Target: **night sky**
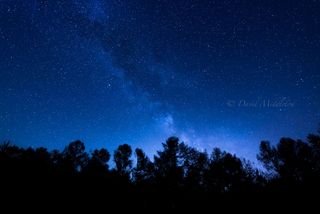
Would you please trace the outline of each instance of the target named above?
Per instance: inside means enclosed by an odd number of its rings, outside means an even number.
[[[61,149],[71,141],[78,139],[85,141],[88,150],[105,147],[111,151],[120,144],[127,143],[135,147],[141,147],[150,155],[154,154],[168,136],[175,135],[190,145],[202,150],[218,147],[254,160],[261,140],[269,140],[274,144],[283,136],[305,139],[306,134],[318,130],[320,118],[320,0],[261,0],[257,1],[225,0],[134,0],[0,0],[0,141],[9,140],[20,146],[42,146]]]

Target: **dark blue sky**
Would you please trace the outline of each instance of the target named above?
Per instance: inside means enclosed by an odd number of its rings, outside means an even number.
[[[163,0],[137,0],[133,1],[115,0],[0,0],[0,140],[10,139],[13,143],[23,146],[43,146],[61,149],[72,140],[80,139],[85,142],[89,150],[96,147],[105,147],[112,151],[117,145],[124,143],[143,148],[150,154],[161,147],[161,142],[173,134],[194,147],[209,150],[217,146],[254,160],[260,140],[271,140],[274,144],[282,136],[301,138],[316,130],[320,120],[320,1],[316,0],[267,0],[263,1],[219,0],[185,0],[181,1]]]

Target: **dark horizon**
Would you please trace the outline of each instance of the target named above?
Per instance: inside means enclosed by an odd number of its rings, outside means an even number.
[[[230,154],[250,164],[258,170],[266,171],[268,170],[258,158],[259,154],[259,150],[262,142],[267,142],[271,143],[271,146],[275,146],[279,144],[283,139],[291,139],[298,142],[308,142],[311,135],[312,136],[316,136],[320,134],[320,127],[317,132],[309,132],[309,134],[305,135],[305,138],[292,138],[289,136],[283,136],[275,142],[270,142],[272,141],[262,139],[257,146],[257,153],[253,159],[251,156],[245,157],[247,156],[240,156],[236,153],[223,149],[219,147],[214,147],[210,150],[206,149],[203,150],[192,146],[187,142],[182,141],[179,136],[171,136],[161,141],[160,139],[158,142],[159,149],[154,152],[150,154],[146,153],[146,157],[152,161],[154,161],[154,157],[156,157],[158,153],[163,147],[163,146],[168,139],[174,138],[178,139],[179,143],[191,148],[197,150],[197,152],[204,153],[210,156],[215,149],[219,149],[223,152]],[[80,139],[75,139],[63,145],[61,142],[61,148],[55,147],[46,147],[47,143],[41,145],[35,146],[29,145],[25,146],[21,146],[13,141],[9,139],[4,139],[0,144],[1,145],[6,146],[6,145],[15,147],[19,148],[23,150],[29,150],[27,149],[35,150],[43,148],[49,153],[57,151],[63,153],[68,147],[72,143],[77,142],[81,142],[84,146],[84,152],[89,155],[96,150],[104,149],[111,154],[117,150],[121,145],[129,145],[131,148],[131,145],[126,143],[117,145],[116,149],[111,149],[104,146],[94,148],[88,147],[86,142]],[[113,159],[110,159],[109,165],[110,169],[116,170],[116,166]],[[138,146],[136,147],[132,147],[132,151],[135,151],[137,149],[142,149],[143,153],[145,151],[143,147]],[[136,156],[132,155],[133,165],[138,160]]]
[[[31,204],[35,203],[44,207],[55,209],[68,209],[77,210],[87,206],[91,209],[101,209],[106,210],[115,208],[119,210],[140,211],[160,210],[167,211],[172,210],[179,211],[193,209],[200,211],[210,209],[213,205],[218,206],[215,210],[232,211],[242,209],[247,210],[256,206],[264,206],[265,210],[298,208],[311,209],[316,205],[316,195],[320,190],[319,180],[320,176],[320,132],[316,134],[309,134],[306,141],[294,140],[290,138],[283,138],[274,146],[266,141],[261,141],[257,158],[265,169],[261,170],[248,161],[231,154],[218,148],[214,148],[210,153],[199,151],[179,141],[177,137],[169,137],[151,161],[141,147],[134,150],[127,144],[120,145],[112,154],[104,148],[86,152],[85,144],[80,141],[71,142],[63,151],[49,151],[45,148],[20,148],[7,142],[0,143],[0,163],[2,203],[4,207],[22,203]],[[115,163],[115,167],[110,168],[111,160]],[[73,201],[82,205],[74,207]]]

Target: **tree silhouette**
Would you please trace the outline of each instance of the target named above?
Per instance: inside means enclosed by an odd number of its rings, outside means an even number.
[[[215,148],[212,153],[209,163],[209,168],[206,173],[205,178],[206,188],[219,193],[224,193],[229,192],[238,187],[244,180],[246,176],[245,170],[240,159],[235,156],[231,154],[226,152],[222,152],[219,148]]]
[[[114,153],[114,161],[116,165],[116,169],[119,174],[119,175],[129,177],[131,172],[132,164],[131,155],[132,157],[132,151],[131,147],[127,144],[122,144],[124,145],[120,145]]]
[[[83,172],[85,174],[88,176],[99,177],[105,177],[109,169],[108,161],[110,160],[110,153],[105,149],[103,148],[99,150],[98,149],[94,150],[91,154],[91,158],[88,160],[88,164],[84,167]]]
[[[311,157],[312,153],[311,147],[307,144],[299,140],[298,141],[288,138],[282,138],[276,148],[269,145],[271,144],[267,142],[262,142],[260,148],[261,151],[258,157],[258,159],[265,163],[266,167],[273,170],[278,173],[281,178],[289,182],[300,182],[307,178],[308,174],[312,172],[312,165],[313,165]]]
[[[107,164],[110,159],[110,154],[107,150],[103,148],[104,149],[97,150],[97,149],[92,152],[92,156],[91,160],[96,162],[100,164],[102,166],[108,169],[109,168],[108,164]]]
[[[320,174],[320,136],[315,134],[311,134],[307,137],[309,145],[311,146],[312,152],[312,153],[311,157],[313,161],[312,161],[314,166],[313,167],[314,170],[318,177]],[[320,129],[319,132],[320,134]]]
[[[114,152],[115,169],[109,170],[110,153],[105,149],[97,149],[92,151],[90,155],[86,154],[84,142],[78,141],[71,142],[62,152],[55,150],[50,152],[45,148],[21,148],[4,141],[0,146],[0,164],[1,192],[8,199],[11,193],[17,201],[17,194],[25,200],[31,192],[44,198],[52,197],[53,193],[59,195],[51,201],[67,201],[71,198],[76,199],[80,204],[90,201],[102,204],[106,201],[118,208],[125,205],[131,208],[145,209],[162,207],[166,209],[197,208],[201,207],[210,208],[214,203],[226,208],[226,205],[238,203],[247,204],[251,201],[256,201],[264,205],[268,202],[272,204],[284,205],[283,198],[290,199],[290,204],[303,204],[304,199],[309,202],[313,199],[309,197],[320,191],[320,136],[316,134],[310,134],[306,142],[283,137],[278,144],[272,145],[267,141],[262,141],[260,145],[260,151],[257,157],[264,166],[266,171],[262,171],[250,162],[218,148],[214,148],[209,158],[207,152],[202,152],[184,143],[180,143],[178,137],[170,137],[163,145],[163,149],[158,151],[152,162],[140,147],[135,150],[136,164],[133,169],[132,150],[128,144],[120,145]]]
[[[182,164],[185,180],[185,184],[190,188],[200,188],[203,184],[204,183],[203,176],[205,172],[208,168],[209,161],[207,153],[202,153],[191,147],[183,143],[182,142],[179,146],[179,154]]]
[[[168,185],[172,185],[174,186],[178,185],[178,183],[182,181],[183,175],[183,169],[179,163],[179,150],[180,152],[179,143],[179,139],[176,137],[171,137],[166,141],[167,142],[162,144],[164,150],[162,151],[158,151],[158,156],[154,156],[155,165],[156,169],[157,177],[168,183]]]
[[[84,143],[78,140],[73,142],[72,142],[67,146],[63,152],[64,162],[65,166],[74,171],[81,171],[86,165],[88,161],[88,155],[85,151],[85,147]]]
[[[145,154],[142,149],[137,148],[135,151],[135,152],[137,159],[137,163],[135,168],[134,169],[134,179],[136,183],[140,184],[144,182],[147,182],[154,178],[154,166],[153,164]]]

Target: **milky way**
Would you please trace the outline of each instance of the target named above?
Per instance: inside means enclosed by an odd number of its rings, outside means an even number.
[[[120,0],[41,0],[1,0],[0,8],[0,140],[8,139],[20,146],[43,146],[62,149],[68,142],[77,139],[83,140],[89,150],[96,147],[105,147],[112,150],[118,145],[124,143],[144,148],[151,156],[168,136],[175,135],[185,142],[202,150],[218,147],[254,160],[260,140],[269,140],[275,144],[282,135],[300,139],[317,129],[320,119],[320,2],[316,0],[310,1],[247,1],[207,0],[199,1],[191,0],[177,1],[161,0],[157,1],[147,0],[128,1]]]

